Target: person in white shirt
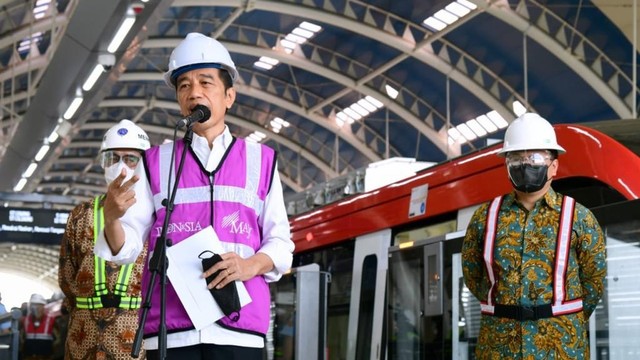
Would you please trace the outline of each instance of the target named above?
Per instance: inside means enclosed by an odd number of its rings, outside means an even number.
[[[138,167],[133,177],[124,173],[109,185],[107,200],[104,207],[105,226],[96,243],[95,253],[107,260],[122,263],[133,262],[143,247],[143,241],[149,240],[149,258],[163,229],[166,212],[163,200],[168,198],[167,189],[178,181],[178,189],[167,232],[174,245],[209,226],[213,227],[226,252],[219,254],[223,259],[202,273],[203,279],[218,273],[208,284],[209,289],[220,289],[237,280],[243,281],[252,301],[241,308],[237,317],[226,316],[209,326],[196,331],[170,281],[167,285],[166,317],[167,335],[167,359],[261,359],[264,354],[264,340],[269,326],[270,302],[268,282],[277,281],[291,266],[294,247],[291,237],[277,166],[275,151],[264,145],[247,142],[232,136],[224,121],[226,111],[234,104],[236,93],[233,85],[239,75],[228,52],[218,41],[198,33],[190,33],[172,52],[165,80],[168,85],[175,88],[178,102],[183,116],[191,115],[197,105],[207,107],[204,120],[191,124],[194,138],[190,144],[184,140],[176,140],[175,163],[170,163],[172,143],[153,147],[145,153],[144,169]],[[160,287],[157,282],[153,288],[151,308],[144,328],[147,359],[158,359],[158,343]],[[176,173],[182,152],[187,147],[183,173],[177,178]],[[146,267],[143,276],[143,293],[150,280],[150,271]],[[198,254],[194,254],[194,261],[200,262]]]

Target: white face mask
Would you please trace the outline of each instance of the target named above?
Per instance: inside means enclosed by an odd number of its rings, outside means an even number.
[[[105,179],[108,185],[120,175],[124,168],[126,172],[126,176],[123,183],[127,181],[133,177],[136,170],[129,168],[122,160],[117,163],[110,166],[105,169]]]

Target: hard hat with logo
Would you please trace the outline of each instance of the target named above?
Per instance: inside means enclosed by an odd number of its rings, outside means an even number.
[[[191,70],[206,68],[216,68],[223,69],[228,71],[234,84],[239,75],[234,63],[232,60],[228,51],[221,43],[214,39],[196,32],[188,34],[172,52],[169,61],[168,70],[164,75],[165,83],[171,87],[175,87],[175,80],[179,75]]]
[[[567,152],[557,142],[555,132],[551,124],[539,115],[535,113],[525,113],[513,121],[506,130],[504,140],[503,147],[497,154],[504,157],[508,152],[527,150],[554,150],[561,154]]]
[[[29,302],[31,304],[46,304],[46,300],[45,299],[42,295],[35,293],[31,295]]]
[[[134,149],[144,151],[150,148],[150,143],[149,138],[144,130],[128,119],[123,119],[117,124],[110,128],[104,135],[100,151],[103,152],[107,150],[123,148]]]

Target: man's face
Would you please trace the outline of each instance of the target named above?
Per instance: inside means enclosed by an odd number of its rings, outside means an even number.
[[[194,107],[199,104],[207,106],[211,111],[211,118],[203,123],[196,123],[193,128],[194,132],[200,133],[207,129],[212,128],[221,132],[224,125],[224,116],[227,109],[231,107],[235,100],[235,89],[231,88],[225,90],[224,84],[220,78],[219,69],[211,68],[191,70],[181,75],[176,79],[176,87],[177,99],[180,106],[181,112],[184,116],[189,115]]]
[[[44,305],[42,304],[31,303],[30,305],[29,303],[29,310],[30,314],[38,318],[42,317],[44,314]]]

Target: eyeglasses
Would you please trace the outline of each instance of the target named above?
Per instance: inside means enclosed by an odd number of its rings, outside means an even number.
[[[513,152],[506,155],[506,161],[508,166],[520,166],[524,164],[528,164],[534,166],[542,166],[547,165],[547,160],[551,159],[550,153],[546,152]]]
[[[118,163],[121,161],[130,168],[135,168],[139,162],[141,158],[139,155],[129,154],[120,155],[111,150],[102,152],[102,159],[101,164],[104,169]]]

